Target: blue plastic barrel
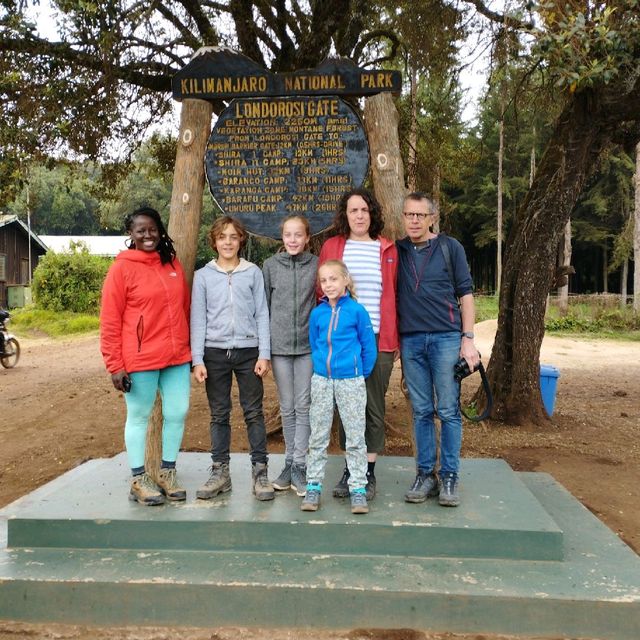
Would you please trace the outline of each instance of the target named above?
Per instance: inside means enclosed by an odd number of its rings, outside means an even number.
[[[540,387],[544,406],[546,411],[549,416],[553,415],[556,396],[557,385],[557,381],[560,376],[560,372],[559,369],[551,365],[540,364]]]

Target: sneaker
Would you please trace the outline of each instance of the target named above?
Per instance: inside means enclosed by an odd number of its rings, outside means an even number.
[[[376,494],[376,478],[374,474],[367,472],[366,479],[367,477],[367,481],[365,489],[366,491],[366,497],[367,501],[373,500]]]
[[[306,466],[293,464],[291,468],[291,489],[296,492],[297,496],[301,497],[305,495],[307,482],[306,479]]]
[[[367,503],[366,490],[355,490],[350,494],[351,510],[352,514],[365,514],[369,512],[369,508]]]
[[[347,467],[345,467],[342,477],[336,485],[333,490],[333,496],[337,498],[343,498],[348,497],[350,493],[349,491],[348,480],[350,476],[350,473]]]
[[[170,501],[182,501],[186,500],[186,490],[178,484],[176,468],[164,468],[160,470],[157,484],[162,494]]]
[[[280,474],[276,479],[272,482],[274,489],[283,491],[291,488],[292,472],[292,462],[285,462],[285,465]]]
[[[165,498],[160,489],[147,473],[134,476],[131,483],[129,499],[144,505],[160,505],[165,502]]]
[[[268,480],[267,467],[267,463],[254,463],[252,466],[252,491],[257,500],[264,501],[273,500],[275,496],[275,492],[272,483]]]
[[[212,466],[209,478],[196,492],[196,497],[199,499],[207,500],[212,498],[221,493],[230,491],[232,487],[228,463],[224,463],[214,462]]]
[[[314,484],[308,484],[306,490],[300,509],[304,511],[317,511],[320,505],[321,489],[320,485]]]
[[[419,472],[416,477],[411,487],[405,494],[405,501],[412,503],[420,503],[425,501],[429,497],[438,496],[439,490],[437,477],[432,473]]]
[[[446,506],[455,507],[460,504],[460,499],[458,491],[458,479],[456,475],[452,473],[447,474],[441,479],[441,483],[439,495],[439,505]]]

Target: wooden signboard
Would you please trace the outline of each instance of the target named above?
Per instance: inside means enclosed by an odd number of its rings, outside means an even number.
[[[206,174],[212,195],[223,212],[240,219],[254,233],[275,238],[279,237],[279,221],[288,214],[302,214],[308,218],[314,234],[330,226],[339,198],[345,191],[362,184],[368,172],[368,144],[362,123],[352,107],[336,96],[322,97],[261,98],[236,100],[220,115],[208,142],[205,158]]]

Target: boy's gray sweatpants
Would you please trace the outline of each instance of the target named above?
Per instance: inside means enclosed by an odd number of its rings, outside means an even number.
[[[313,374],[311,381],[311,398],[310,419],[311,431],[307,464],[307,483],[312,484],[321,484],[324,478],[329,442],[334,410],[334,400],[345,428],[346,442],[346,460],[350,475],[348,482],[350,490],[366,487],[367,456],[365,440],[366,406],[367,397],[364,378],[332,379]]]

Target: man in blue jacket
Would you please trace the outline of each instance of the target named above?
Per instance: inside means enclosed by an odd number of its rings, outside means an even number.
[[[421,193],[412,193],[404,201],[403,218],[407,236],[397,242],[399,261],[397,292],[397,309],[403,370],[413,411],[417,475],[404,500],[410,502],[424,502],[428,497],[438,495],[442,506],[458,506],[460,501],[458,489],[459,460],[462,436],[462,424],[459,399],[461,386],[454,378],[454,365],[461,356],[473,371],[479,361],[473,333],[475,313],[471,279],[463,247],[457,240],[431,231],[437,215],[430,199]],[[434,418],[437,410],[441,423],[439,483],[436,471],[436,438]]]

